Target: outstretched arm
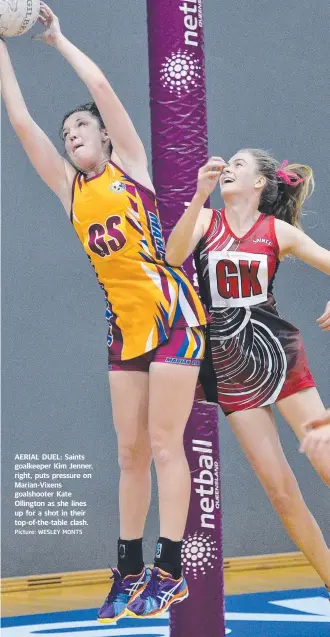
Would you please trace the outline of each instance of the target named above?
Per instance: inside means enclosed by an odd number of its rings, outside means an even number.
[[[292,226],[284,221],[275,219],[275,228],[280,251],[280,259],[289,254],[293,255],[304,262],[316,268],[325,273],[330,275],[330,251],[322,247],[313,240],[298,228]],[[317,320],[322,330],[326,331],[330,331],[330,301],[326,306],[324,314]]]
[[[167,263],[173,266],[180,266],[194,250],[201,239],[207,231],[211,221],[212,210],[204,208],[204,204],[218,183],[219,176],[225,164],[222,158],[212,157],[205,166],[200,169],[198,173],[198,178],[197,189],[191,203],[177,223],[169,236],[166,248],[166,259]]]
[[[40,20],[45,28],[44,32],[32,38],[36,40],[41,40],[55,48],[67,61],[71,65],[90,92],[101,114],[115,152],[120,158],[126,170],[138,166],[145,170],[147,166],[146,154],[142,143],[127,112],[101,70],[93,61],[73,44],[62,34],[58,18],[45,3],[41,1],[41,9]]]
[[[325,273],[330,275],[330,251],[322,247],[313,240],[298,228],[292,226],[284,221],[275,219],[275,228],[280,250],[280,259],[289,254],[292,254],[302,261],[316,268]]]
[[[1,88],[2,95],[10,121],[21,143],[31,162],[40,176],[51,189],[59,196],[68,213],[69,212],[71,197],[71,187],[75,172],[73,168],[60,154],[47,136],[32,118],[25,103],[12,66],[6,44],[3,39],[0,39],[0,66]]]

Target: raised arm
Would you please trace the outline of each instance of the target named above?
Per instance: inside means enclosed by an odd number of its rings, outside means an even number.
[[[212,157],[198,172],[197,190],[189,206],[181,217],[169,236],[166,248],[166,259],[167,263],[173,266],[180,266],[194,250],[201,239],[207,231],[211,222],[212,210],[204,208],[204,204],[217,185],[221,171],[225,165],[224,159],[217,157]]]
[[[47,136],[32,118],[25,103],[12,66],[6,44],[3,39],[0,39],[0,65],[1,91],[11,124],[31,162],[42,179],[58,196],[69,214],[71,195],[71,187],[75,172],[73,168],[61,155]]]
[[[136,176],[137,170],[145,173],[147,168],[147,160],[144,147],[127,112],[101,70],[93,61],[66,38],[61,32],[58,18],[45,3],[41,1],[41,15],[40,19],[46,30],[32,39],[41,40],[54,47],[64,57],[87,87],[100,112],[115,152],[119,157],[126,171],[134,170],[135,174],[130,176]]]

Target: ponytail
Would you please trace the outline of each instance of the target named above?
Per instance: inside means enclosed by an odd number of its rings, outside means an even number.
[[[300,164],[294,164],[288,165],[287,160],[280,165],[268,152],[258,149],[247,149],[243,152],[249,152],[254,158],[256,162],[258,170],[266,179],[266,183],[261,194],[259,205],[259,210],[264,213],[285,221],[293,226],[300,227],[300,219],[302,212],[302,207],[307,198],[310,197],[314,189],[314,182],[313,171],[309,166]]]
[[[276,199],[270,207],[270,214],[274,215],[276,218],[281,219],[293,226],[300,227],[300,220],[302,212],[302,208],[305,201],[310,197],[314,190],[314,181],[313,172],[310,166],[299,164],[290,164],[282,170],[277,171],[278,189],[278,193]],[[290,173],[295,175],[299,178],[297,180],[290,178]],[[287,174],[288,180],[283,176]]]

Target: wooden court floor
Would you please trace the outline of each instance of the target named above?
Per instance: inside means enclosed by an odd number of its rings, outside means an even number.
[[[93,584],[91,585],[69,586],[62,586],[45,590],[36,590],[24,592],[10,592],[2,594],[2,610],[1,615],[5,617],[70,610],[96,608],[102,604],[109,590],[109,584]],[[253,570],[253,571],[225,573],[225,591],[227,595],[233,594],[248,593],[305,588],[313,588],[322,586],[322,582],[313,569],[308,566],[297,566],[291,567]]]

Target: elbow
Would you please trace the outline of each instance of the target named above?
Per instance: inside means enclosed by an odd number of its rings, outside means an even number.
[[[101,97],[108,93],[111,88],[109,83],[107,79],[100,70],[99,76],[98,74],[93,80],[93,85],[89,87],[92,93],[94,98]]]
[[[165,260],[167,265],[174,267],[179,267],[182,265],[183,261],[183,260],[178,258],[178,257],[173,254],[173,251],[167,249],[165,253]]]
[[[10,121],[13,128],[15,132],[20,139],[25,138],[29,134],[34,123],[29,113],[24,113],[20,114],[16,113],[10,116]]]
[[[330,251],[327,251],[326,257],[323,261],[323,267],[320,268],[325,274],[330,275]]]

